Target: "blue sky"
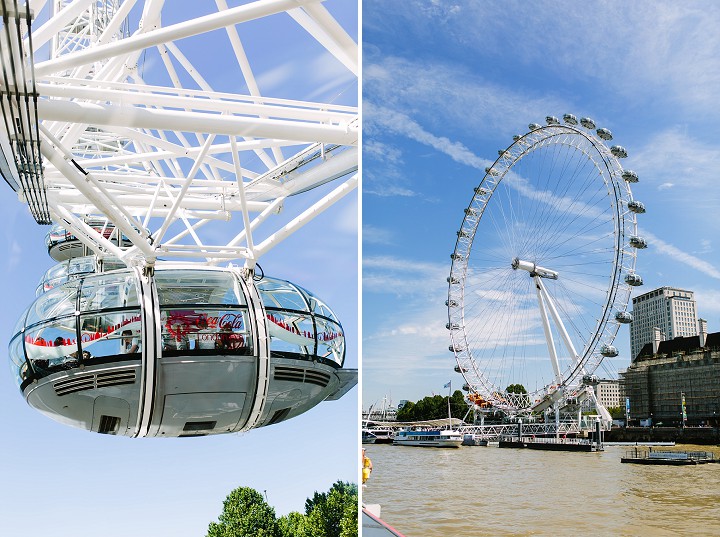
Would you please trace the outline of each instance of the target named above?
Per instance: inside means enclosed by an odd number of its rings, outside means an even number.
[[[325,402],[291,421],[242,434],[185,439],[133,439],[110,437],[63,426],[34,411],[25,402],[6,366],[0,369],[0,422],[3,426],[0,466],[0,535],[29,535],[84,536],[171,535],[181,537],[204,535],[210,521],[216,521],[227,493],[241,485],[264,491],[278,515],[304,510],[304,501],[316,491],[326,491],[337,480],[357,482],[358,429],[357,424],[359,389],[355,387],[339,401]],[[347,344],[346,367],[358,368],[358,195],[351,193],[259,261],[266,274],[293,281],[316,294],[331,306],[344,326]],[[264,95],[357,105],[358,84],[339,63],[305,35],[285,14],[276,17],[275,38],[268,39],[267,21],[257,21],[240,30]],[[0,247],[6,254],[0,267],[4,305],[0,314],[0,345],[6,348],[17,319],[34,298],[34,290],[42,274],[54,263],[48,255],[43,241],[48,228],[37,225],[9,187],[0,188],[0,211],[4,223],[0,239]],[[237,69],[231,74],[206,47],[203,75],[219,90],[246,93]],[[357,3],[332,1],[323,4],[357,41]],[[196,15],[199,3],[183,2],[184,11],[162,15],[164,25]],[[313,68],[298,74],[286,41],[291,40]],[[298,211],[297,200],[289,200],[274,226],[292,218]],[[331,184],[304,195],[306,207],[337,185]],[[177,45],[196,61],[203,50],[181,40]],[[240,228],[231,221],[217,231],[231,238]],[[153,58],[149,52],[145,76],[150,78]],[[296,79],[291,92],[279,82]],[[214,3],[207,3],[207,13],[215,9]]]
[[[629,156],[621,165],[638,173],[641,182],[633,186],[634,197],[646,204],[647,213],[638,217],[640,234],[649,240],[649,249],[639,252],[636,269],[646,282],[632,296],[666,285],[695,290],[699,316],[707,319],[709,332],[720,331],[720,261],[718,233],[720,146],[717,140],[720,89],[720,7],[712,2],[592,2],[447,2],[413,1],[399,3],[363,2],[363,401],[364,409],[388,395],[395,402],[443,392],[442,386],[452,379],[454,388],[462,386],[462,377],[452,371],[456,361],[448,350],[447,311],[447,279],[456,236],[473,191],[500,150],[510,145],[514,134],[524,134],[531,122],[543,123],[546,115],[588,116],[614,133],[614,142],[627,148]],[[608,367],[612,372],[629,364],[629,329],[623,326],[615,342],[621,355]]]

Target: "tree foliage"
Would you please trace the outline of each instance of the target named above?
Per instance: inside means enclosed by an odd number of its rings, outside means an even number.
[[[437,419],[443,419],[448,417],[448,401],[446,396],[436,395],[432,395],[424,398],[416,403],[410,402],[406,403],[398,412],[397,417],[398,421],[421,421]],[[456,390],[450,398],[451,416],[455,418],[463,419],[468,411],[468,405],[465,401],[462,391]]]
[[[527,392],[526,388],[521,384],[511,384],[506,388],[506,392],[509,393],[522,394],[526,394]]]
[[[207,537],[358,537],[358,490],[355,484],[337,481],[327,493],[315,492],[312,498],[308,498],[305,503],[305,513],[293,512],[276,519],[274,509],[268,505],[260,493],[251,488],[241,487],[232,491],[224,501],[222,513],[217,523],[213,522],[209,525]]]
[[[208,529],[207,537],[276,537],[279,532],[274,509],[268,505],[260,493],[249,487],[239,487],[228,495],[223,504],[223,510],[218,523],[212,522]]]

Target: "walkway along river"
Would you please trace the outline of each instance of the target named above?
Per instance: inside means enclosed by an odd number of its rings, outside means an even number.
[[[465,447],[453,450],[426,449],[387,445],[367,445],[367,454],[372,459],[374,470],[363,492],[363,502],[382,504],[382,518],[409,537],[550,536],[630,536],[635,537],[720,536],[720,464],[685,467],[628,465],[619,463],[628,446],[607,446],[605,451],[594,453],[568,453],[482,447]],[[720,458],[720,447],[679,445],[669,449],[711,451]]]

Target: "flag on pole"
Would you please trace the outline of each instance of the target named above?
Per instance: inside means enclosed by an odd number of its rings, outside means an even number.
[[[449,388],[451,386],[451,382],[449,382],[443,386],[445,387],[443,388]]]

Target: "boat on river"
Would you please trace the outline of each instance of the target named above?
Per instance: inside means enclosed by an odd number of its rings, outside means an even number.
[[[401,430],[396,433],[393,440],[393,445],[400,445],[422,447],[432,447],[459,448],[463,441],[463,434],[457,431],[451,430]]]

